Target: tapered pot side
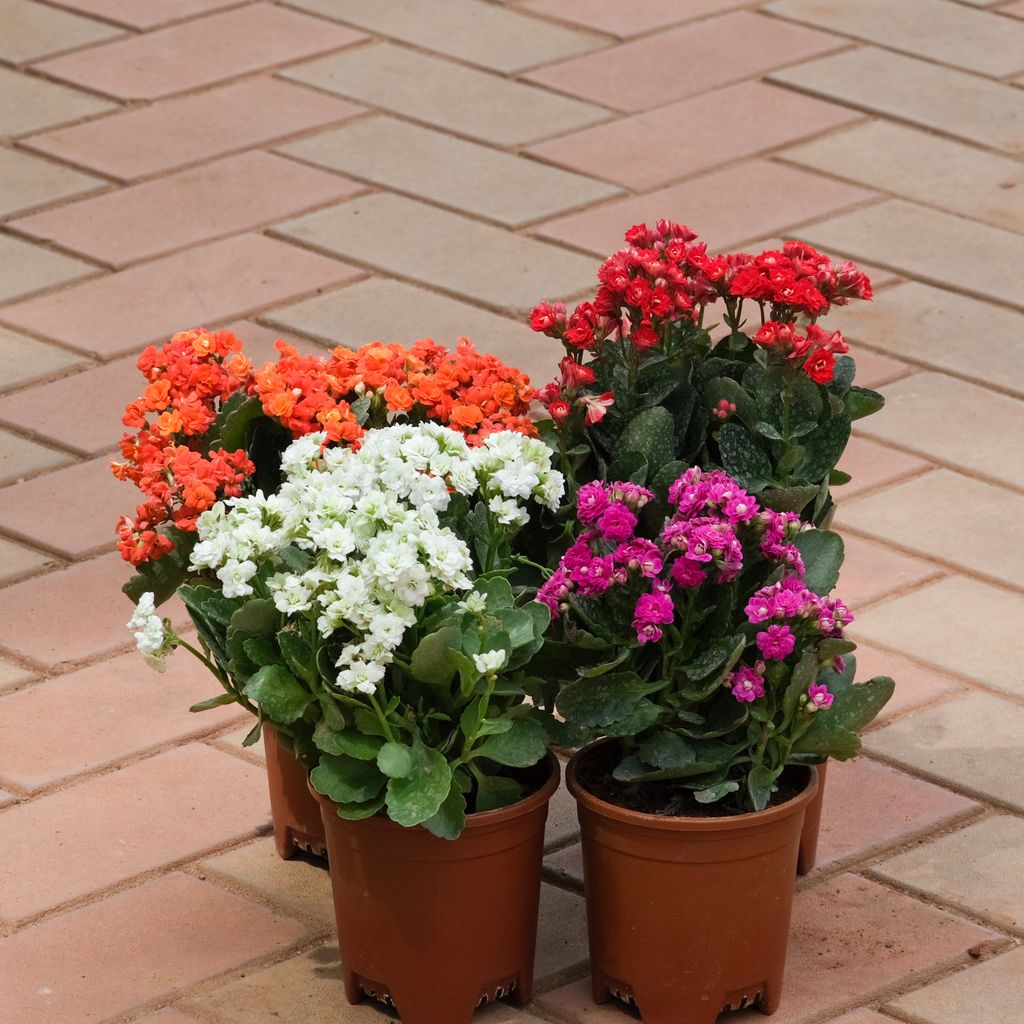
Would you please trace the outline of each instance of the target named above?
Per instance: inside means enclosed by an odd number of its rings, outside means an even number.
[[[549,802],[558,785],[561,768],[551,753],[538,769],[542,782],[530,796],[508,807],[467,816],[465,829],[457,840],[439,839],[422,827],[405,828],[380,815],[360,822],[341,819],[331,799],[317,794],[325,828],[346,996],[352,1004],[368,996],[394,1007],[404,1024],[469,1024],[479,1004],[509,995],[520,1006],[531,999],[545,827]]]
[[[773,1013],[779,1004],[788,937],[799,846],[805,813],[817,790],[816,768],[808,766],[791,769],[806,781],[799,794],[787,802],[756,813],[718,818],[683,818],[638,813],[600,800],[580,785],[581,767],[592,757],[606,753],[609,740],[601,740],[576,753],[567,770],[567,786],[577,802],[581,830],[593,992],[598,1003],[615,996],[635,1005],[646,1024],[714,1024],[721,1010],[755,1004],[765,1013]]]
[[[818,786],[815,796],[807,806],[800,844],[798,860],[798,875],[806,875],[814,868],[816,860],[827,773],[827,761],[817,766]]]
[[[327,854],[323,824],[319,805],[309,790],[307,768],[292,752],[283,745],[274,726],[264,721],[263,734],[272,817],[276,848],[280,856],[285,859],[291,858],[299,848],[318,856]]]

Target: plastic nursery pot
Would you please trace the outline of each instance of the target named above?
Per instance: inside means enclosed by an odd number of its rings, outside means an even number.
[[[346,997],[353,1004],[368,996],[395,1008],[403,1024],[470,1024],[477,1006],[508,994],[520,1006],[531,999],[545,825],[549,802],[559,783],[559,762],[550,754],[537,768],[539,789],[512,806],[467,816],[465,830],[457,840],[439,839],[422,827],[404,828],[381,815],[357,822],[341,819],[330,799],[316,793],[325,827]]]
[[[310,793],[308,786],[308,773],[302,762],[280,742],[276,729],[271,724],[264,722],[263,733],[274,835],[278,854],[285,859],[291,858],[299,848],[319,856],[325,856],[326,846],[323,825],[319,806]]]
[[[640,813],[600,800],[580,785],[589,768],[617,763],[618,742],[603,739],[577,752],[567,768],[567,786],[577,802],[581,831],[593,991],[597,1003],[614,996],[636,1007],[645,1024],[715,1024],[720,1012],[756,1003],[765,1014],[775,1012],[780,1000],[801,831],[806,809],[817,791],[817,774],[811,765],[791,769],[793,779],[804,786],[795,798],[760,812],[726,817],[674,817]]]
[[[817,765],[818,786],[816,794],[807,806],[800,843],[797,870],[800,875],[807,875],[815,867],[820,828],[820,824],[824,798],[827,769],[827,761]]]

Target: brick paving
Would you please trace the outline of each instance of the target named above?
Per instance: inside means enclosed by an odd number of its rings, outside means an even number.
[[[135,502],[105,471],[120,432],[119,407],[137,391],[133,354],[184,326],[229,324],[261,358],[279,333],[310,351],[327,344],[467,335],[543,380],[556,354],[522,324],[522,312],[540,298],[568,298],[591,287],[597,263],[634,220],[667,216],[692,224],[717,248],[798,236],[879,269],[877,302],[834,318],[855,344],[861,380],[884,388],[891,406],[859,426],[842,464],[856,479],[836,494],[849,551],[841,589],[857,605],[862,667],[897,678],[897,696],[866,737],[862,759],[833,768],[817,869],[800,882],[781,1024],[1017,1024],[1023,999],[1024,687],[1020,677],[1023,559],[1014,539],[1024,512],[1024,292],[1024,4],[971,0],[770,0],[529,0],[360,3],[356,0],[0,0],[0,666],[0,1020],[5,1024],[369,1024],[386,1018],[342,999],[326,874],[311,862],[279,862],[272,847],[260,752],[239,747],[247,726],[231,708],[192,717],[186,707],[217,688],[181,656],[166,677],[152,675],[128,650],[112,520]],[[482,1011],[485,1024],[617,1024],[630,1016],[589,1002],[579,849],[573,805],[562,791],[552,808],[534,1005]]]

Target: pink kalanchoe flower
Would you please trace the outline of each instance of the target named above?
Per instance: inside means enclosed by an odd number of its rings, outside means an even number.
[[[635,606],[633,625],[640,643],[657,642],[662,638],[663,632],[660,628],[661,624],[672,623],[674,616],[674,606],[671,598],[668,594],[659,591],[641,595]]]
[[[577,496],[577,514],[580,522],[589,526],[595,522],[609,505],[609,498],[604,486],[598,481],[583,485],[579,490]]]
[[[788,626],[784,625],[772,625],[757,635],[756,643],[763,656],[768,659],[782,661],[794,650],[796,638]]]
[[[812,712],[830,708],[834,700],[834,696],[825,684],[812,683],[808,689],[807,711]]]
[[[611,556],[593,557],[589,562],[570,571],[570,578],[581,596],[588,597],[598,596],[606,591],[613,582],[614,566]]]
[[[641,575],[647,578],[654,578],[661,572],[663,565],[663,559],[660,551],[656,544],[643,538],[635,538],[628,543],[621,544],[613,554],[614,561],[619,564],[631,569],[640,571]]]
[[[753,668],[746,666],[741,666],[732,673],[727,679],[726,685],[730,687],[735,699],[742,702],[751,702],[765,695],[763,676]]]
[[[597,522],[597,528],[605,539],[618,543],[626,542],[632,538],[637,524],[637,516],[622,502],[612,502],[602,513]]]
[[[570,591],[570,581],[568,572],[562,568],[558,568],[552,575],[539,589],[536,600],[549,608],[553,618],[557,618],[562,610],[562,604]]]
[[[616,482],[609,485],[610,498],[615,501],[621,501],[634,510],[641,508],[649,502],[654,500],[654,493],[646,488],[631,482]]]
[[[759,623],[774,618],[776,613],[776,595],[771,592],[772,588],[764,588],[752,596],[745,608],[745,612],[750,623]]]
[[[674,582],[682,589],[699,586],[708,577],[701,563],[695,562],[684,556],[675,561],[672,566],[671,573]]]

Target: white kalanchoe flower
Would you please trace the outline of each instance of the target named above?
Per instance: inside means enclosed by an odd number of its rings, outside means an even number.
[[[157,671],[162,672],[166,669],[165,658],[169,649],[173,648],[173,638],[167,634],[163,620],[155,611],[154,593],[148,592],[141,595],[135,610],[126,627],[133,631],[137,649],[144,657],[147,663]]]
[[[476,615],[482,615],[486,610],[486,597],[482,594],[474,590],[463,600],[458,603],[457,607],[461,610],[469,614]]]
[[[485,675],[494,674],[498,672],[505,666],[507,659],[506,651],[501,650],[490,650],[474,655],[473,658],[474,664],[478,671]]]

